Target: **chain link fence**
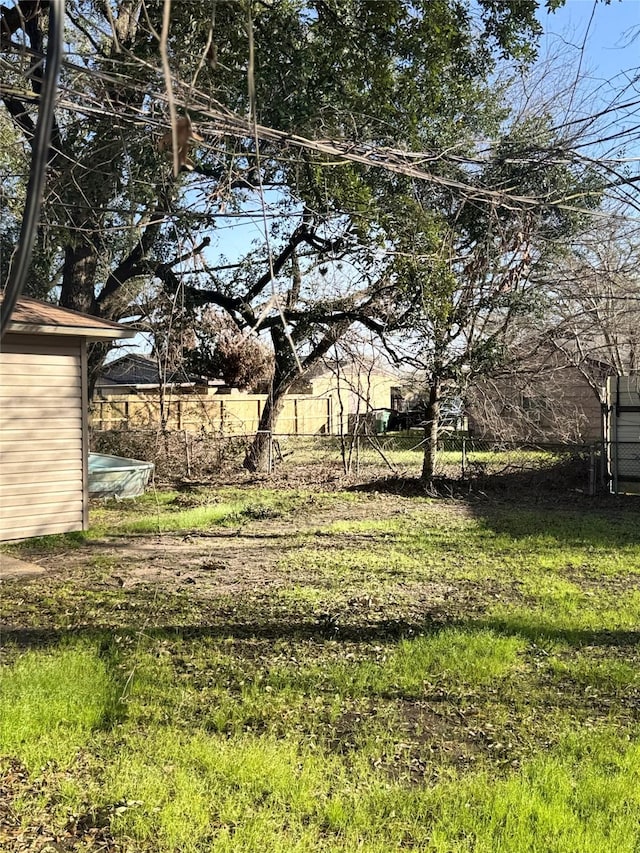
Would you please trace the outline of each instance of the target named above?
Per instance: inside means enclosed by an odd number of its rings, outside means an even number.
[[[579,491],[590,494],[608,489],[607,458],[601,445],[537,444],[528,445],[476,440],[465,437],[444,437],[439,443],[435,474],[439,480],[483,485],[495,483]],[[416,479],[421,476],[425,447],[424,433],[418,431],[385,435],[347,434],[340,436],[266,434],[265,470],[258,473],[293,485],[375,481],[384,478]],[[207,431],[92,430],[91,450],[150,461],[156,465],[156,478],[161,481],[242,481],[251,475],[242,466],[255,435],[224,435]]]
[[[640,494],[640,442],[620,441],[616,442],[607,442],[604,447],[604,455],[607,461],[607,469],[610,473],[610,480],[611,490],[616,493]]]

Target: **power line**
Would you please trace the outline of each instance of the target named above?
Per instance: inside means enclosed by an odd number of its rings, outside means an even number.
[[[63,45],[64,16],[65,0],[49,0],[49,28],[46,61],[42,77],[42,85],[38,116],[32,142],[31,168],[26,194],[26,200],[19,237],[17,253],[12,264],[0,307],[0,337],[5,332],[23,288],[28,272],[36,236],[38,218],[42,201],[54,115],[55,102]]]

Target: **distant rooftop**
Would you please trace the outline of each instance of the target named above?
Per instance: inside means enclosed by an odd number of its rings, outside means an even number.
[[[156,359],[144,354],[130,353],[104,365],[97,381],[97,386],[102,387],[112,385],[135,386],[158,386],[162,384],[182,385],[200,383],[205,381],[199,377],[188,374],[182,370],[172,371],[162,375]]]

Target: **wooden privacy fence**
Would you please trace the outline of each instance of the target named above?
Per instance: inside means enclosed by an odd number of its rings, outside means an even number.
[[[168,400],[164,405],[164,418],[161,417],[161,407],[158,399],[145,399],[139,396],[121,396],[92,402],[90,409],[90,422],[92,427],[99,430],[156,428],[162,424],[168,430],[204,431],[226,436],[254,434],[258,429],[259,421],[268,396],[255,394],[238,396],[217,396],[210,398],[181,397]],[[333,434],[339,431],[339,424],[334,417],[332,397],[288,396],[276,424],[275,433],[294,435]]]

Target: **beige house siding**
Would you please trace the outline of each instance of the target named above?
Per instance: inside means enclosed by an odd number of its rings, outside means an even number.
[[[480,438],[526,442],[571,443],[592,443],[602,440],[603,420],[601,402],[596,392],[577,367],[562,362],[561,355],[551,353],[541,365],[532,367],[529,373],[522,372],[509,378],[481,383],[471,389],[468,398],[468,426],[474,436]]]
[[[86,482],[87,438],[84,418],[83,367],[85,344],[81,338],[8,334],[3,342],[0,357],[0,541],[84,529],[86,525]]]
[[[383,371],[369,371],[350,368],[342,371],[339,375],[330,370],[314,378],[311,383],[311,392],[314,397],[331,400],[330,432],[335,435],[349,432],[354,427],[356,419],[363,418],[375,409],[391,409],[391,390],[399,384],[398,377]]]

